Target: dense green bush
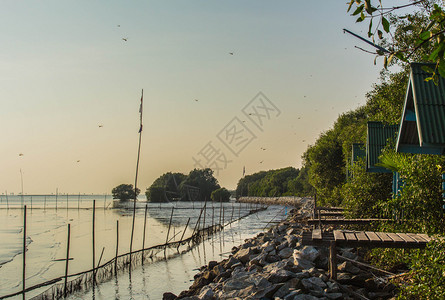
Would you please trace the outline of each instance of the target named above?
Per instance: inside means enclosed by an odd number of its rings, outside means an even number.
[[[413,252],[411,259],[412,264],[408,284],[404,284],[400,285],[401,291],[398,299],[445,299],[445,241],[441,240],[436,240],[429,243],[424,251],[417,251]]]
[[[211,197],[212,201],[219,202],[228,202],[230,199],[231,194],[227,189],[223,188],[220,188],[215,190],[211,193]]]

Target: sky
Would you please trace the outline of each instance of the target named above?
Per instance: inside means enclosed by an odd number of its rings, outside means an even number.
[[[3,0],[0,15],[0,34],[2,38],[0,55],[0,193],[20,193],[22,178],[24,194],[63,193],[111,193],[112,188],[122,183],[134,184],[139,134],[139,107],[143,88],[143,125],[138,186],[143,192],[164,172],[181,172],[187,174],[194,168],[211,166],[221,186],[234,190],[245,169],[245,174],[291,166],[301,168],[301,156],[323,131],[328,130],[340,114],[365,104],[365,95],[378,80],[382,62],[373,63],[374,57],[355,48],[368,47],[352,36],[342,33],[345,28],[365,36],[367,30],[347,14],[345,1],[268,1],[262,0],[188,1],[29,1]]]

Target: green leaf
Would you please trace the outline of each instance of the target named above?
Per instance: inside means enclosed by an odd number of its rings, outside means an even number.
[[[363,11],[360,15],[360,17],[358,17],[356,21],[357,23],[360,22],[364,21],[365,17],[363,13]]]
[[[386,18],[382,16],[382,20],[381,18],[383,28],[385,31],[385,32],[389,33],[389,29],[390,25],[387,19]]]
[[[441,77],[445,78],[445,62],[444,60],[440,60],[438,67],[438,70]]]
[[[373,35],[372,32],[372,18],[369,23],[368,33],[368,37],[371,37]]]
[[[349,5],[347,11],[348,12],[349,12],[354,2],[354,0],[351,0],[349,3]]]
[[[365,4],[364,2],[366,12],[370,15],[373,15],[371,14],[377,10],[378,9],[374,8],[371,4],[371,1],[369,0],[365,0]]]
[[[361,5],[357,7],[355,11],[354,11],[352,15],[354,16],[359,14],[362,13],[364,6],[365,5]]]
[[[429,31],[424,31],[420,33],[419,38],[420,39],[423,41],[427,40],[428,39],[431,37],[431,32]]]
[[[415,30],[415,27],[412,25],[408,25],[403,28],[404,31]]]
[[[379,39],[382,39],[383,38],[383,34],[381,30],[379,30],[377,31]]]

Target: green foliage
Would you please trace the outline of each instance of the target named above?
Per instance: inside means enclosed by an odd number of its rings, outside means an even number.
[[[148,202],[164,202],[168,199],[173,200],[173,198],[179,198],[181,197],[179,189],[179,184],[184,181],[187,176],[181,173],[175,173],[167,172],[155,180],[149,188],[148,187],[145,193],[147,198]]]
[[[151,202],[163,202],[175,200],[190,201],[189,196],[188,189],[191,188],[199,191],[199,196],[194,200],[203,201],[206,199],[210,199],[212,191],[220,188],[216,178],[213,175],[213,171],[208,168],[204,169],[194,169],[187,175],[180,173],[174,173],[168,172],[162,175],[154,181],[150,187],[146,191],[147,200]]]
[[[342,195],[344,199],[343,206],[346,210],[349,217],[356,218],[376,218],[382,216],[382,211],[379,203],[387,201],[391,196],[392,174],[386,173],[369,173],[365,171],[365,166],[363,161],[356,162],[352,168],[353,177],[342,187]]]
[[[386,202],[381,204],[387,214],[396,214],[404,218],[400,229],[412,232],[441,233],[445,233],[445,224],[444,215],[442,207],[443,201],[442,196],[441,177],[445,164],[445,157],[434,155],[395,154],[390,152],[387,152],[382,155],[382,160],[387,164],[391,164],[393,169],[397,169],[405,183],[403,190],[398,196]]]
[[[275,197],[286,195],[306,196],[311,194],[312,188],[308,182],[306,169],[302,175],[300,170],[290,167],[279,169],[259,172],[251,175],[248,175],[240,179],[237,186],[237,197],[244,196]]]
[[[192,170],[186,178],[180,183],[179,187],[182,196],[188,199],[189,196],[187,192],[187,186],[191,186],[199,189],[199,195],[200,193],[199,199],[200,201],[209,200],[211,197],[211,193],[215,190],[220,188],[217,179],[213,175],[213,171],[209,168],[204,169],[196,169]]]
[[[227,189],[223,188],[220,188],[215,190],[211,193],[211,197],[212,201],[217,202],[228,202],[230,199],[231,194]]]
[[[380,49],[376,50],[376,55],[384,57],[384,67],[386,68],[391,62],[396,57],[401,63],[406,63],[411,60],[418,61],[429,61],[437,63],[435,69],[431,70],[432,76],[429,78],[436,81],[438,75],[445,77],[445,17],[444,2],[436,0],[413,1],[410,3],[396,7],[388,8],[383,7],[382,0],[350,0],[348,8],[348,12],[353,10],[352,16],[359,16],[356,22],[361,22],[367,19],[369,20],[368,36],[374,41],[376,36],[380,42],[386,47],[387,51]],[[409,6],[413,9],[404,9]]]
[[[114,199],[118,199],[121,201],[127,201],[131,199],[136,199],[137,195],[139,195],[140,191],[140,189],[136,188],[136,192],[132,184],[122,184],[112,189],[113,200]]]
[[[398,299],[445,299],[445,241],[437,240],[429,243],[424,251],[418,251],[414,252],[411,259],[412,263],[410,274],[411,281],[409,285],[402,285],[400,294]]]

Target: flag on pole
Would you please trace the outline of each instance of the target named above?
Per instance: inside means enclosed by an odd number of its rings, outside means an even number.
[[[142,121],[143,105],[143,90],[142,88],[142,92],[140,106],[139,112],[140,114],[140,126],[139,133],[143,132],[142,131],[143,125],[142,126]]]

